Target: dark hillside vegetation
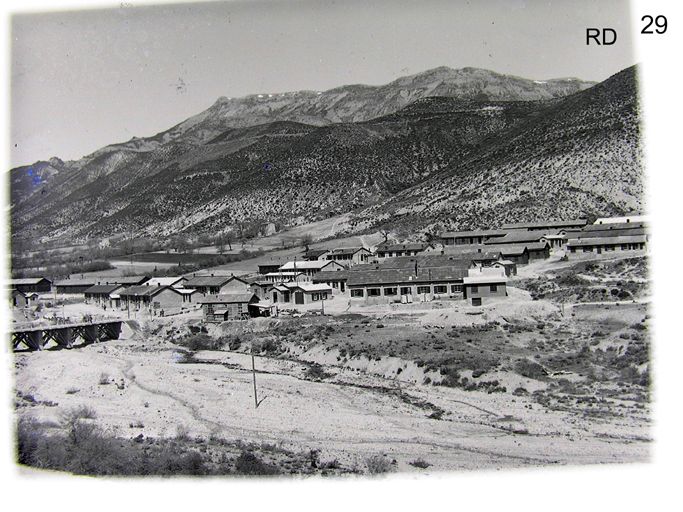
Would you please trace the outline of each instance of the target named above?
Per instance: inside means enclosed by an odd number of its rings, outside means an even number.
[[[382,86],[348,86],[321,93],[308,92],[253,96],[234,100],[222,98],[204,112],[156,136],[110,145],[76,162],[50,161],[51,171],[44,170],[40,188],[27,180],[28,167],[12,170],[12,233],[25,237],[60,236],[73,242],[133,231],[140,236],[170,236],[181,232],[214,233],[219,229],[233,229],[238,222],[260,219],[292,225],[358,210],[385,201],[435,175],[455,169],[472,160],[493,142],[517,129],[568,94],[580,93],[593,84],[575,80],[537,82],[470,68],[458,70],[439,68]]]

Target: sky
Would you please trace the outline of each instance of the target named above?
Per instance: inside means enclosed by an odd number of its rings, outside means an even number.
[[[571,76],[599,82],[634,63],[630,3],[623,0],[530,1],[518,0],[473,1],[415,0],[230,1],[226,2],[117,5],[88,2],[62,3],[58,0],[24,13],[16,9],[10,20],[11,54],[11,100],[10,164],[12,168],[56,156],[64,160],[77,159],[108,144],[156,134],[210,107],[219,96],[238,97],[248,94],[327,89],[353,83],[380,85],[402,76],[441,66],[457,68],[471,66],[538,80]],[[618,32],[617,42],[610,46],[585,45],[587,27],[611,27]]]

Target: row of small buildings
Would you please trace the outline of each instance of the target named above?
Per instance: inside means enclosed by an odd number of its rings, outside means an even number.
[[[44,278],[11,280],[12,306],[23,307],[38,295],[53,292],[57,294],[82,294],[85,302],[112,309],[133,311],[146,310],[152,315],[163,316],[201,307],[206,320],[214,322],[256,316],[276,315],[279,307],[319,304],[324,308],[324,301],[336,296],[343,296],[353,304],[411,303],[438,300],[466,300],[475,305],[507,296],[507,278],[516,275],[518,266],[549,257],[551,253],[562,249],[568,255],[591,252],[599,254],[614,251],[635,251],[647,249],[646,220],[640,216],[613,219],[600,219],[590,225],[583,219],[555,222],[509,224],[497,229],[441,233],[437,241],[430,243],[380,243],[374,251],[364,248],[347,248],[307,251],[300,260],[266,263],[258,266],[258,272],[248,276],[222,275],[207,275],[167,278],[150,278],[142,276],[107,278],[88,277],[51,282]]]
[[[580,253],[591,253],[600,254],[618,251],[639,251],[646,250],[649,239],[647,228],[647,218],[643,216],[626,216],[628,217],[599,218],[591,225],[584,219],[512,224],[503,225],[500,229],[490,229],[441,233],[440,240],[447,251],[463,247],[495,248],[502,251],[507,257],[520,263],[536,259],[547,258],[550,253],[557,250],[563,250],[569,255]],[[526,247],[529,255],[519,253],[522,246]]]

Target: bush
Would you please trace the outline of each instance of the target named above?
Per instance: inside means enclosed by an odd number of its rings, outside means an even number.
[[[425,461],[421,458],[419,458],[409,463],[411,466],[416,467],[421,469],[425,469],[431,466],[431,464]]]
[[[306,378],[313,380],[322,380],[334,376],[334,374],[326,372],[323,367],[319,364],[313,363],[308,369],[305,374]]]
[[[192,334],[177,341],[177,344],[185,347],[192,352],[203,350],[219,350],[223,348],[225,342],[221,339],[215,339],[204,333],[199,333],[197,334]]]
[[[381,474],[389,472],[391,468],[391,462],[383,455],[378,454],[369,457],[365,459],[365,463],[369,473],[373,475]]]
[[[244,450],[237,459],[235,464],[235,468],[238,474],[247,475],[274,475],[282,473],[277,467],[265,463],[254,454],[251,452]]]
[[[545,369],[539,364],[535,362],[523,359],[517,362],[515,366],[515,371],[519,374],[525,377],[534,379],[538,380],[542,380],[547,377],[547,373]]]
[[[110,384],[109,377],[109,376],[106,372],[102,372],[99,377],[98,385],[106,385]]]

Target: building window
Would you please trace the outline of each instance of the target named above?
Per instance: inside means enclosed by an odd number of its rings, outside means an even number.
[[[368,296],[371,297],[379,296],[381,295],[381,291],[380,288],[368,288],[367,293],[368,291]]]
[[[491,284],[490,287],[490,291],[493,292],[497,292],[498,290],[498,286],[495,284]]]
[[[593,252],[593,250],[592,246],[584,246],[583,248],[583,252]]]
[[[429,286],[418,286],[417,289],[417,293],[420,294],[426,294],[431,293],[431,287]]]
[[[477,293],[479,292],[478,287],[479,286],[475,285],[471,287],[471,292],[473,293]]]
[[[411,295],[412,293],[412,288],[410,287],[401,287],[400,290],[401,295]]]
[[[312,301],[316,301],[320,300],[320,294],[318,293],[312,293],[311,297]]]
[[[463,291],[463,289],[462,285],[451,285],[451,293],[459,293]]]
[[[436,285],[434,288],[434,293],[439,294],[443,294],[447,293],[447,286],[445,285]]]
[[[389,287],[391,288],[385,288],[384,291],[384,295],[387,296],[393,296],[397,295],[397,288],[393,287]]]
[[[350,292],[351,297],[354,298],[359,298],[364,296],[364,292],[363,289],[351,289]]]

